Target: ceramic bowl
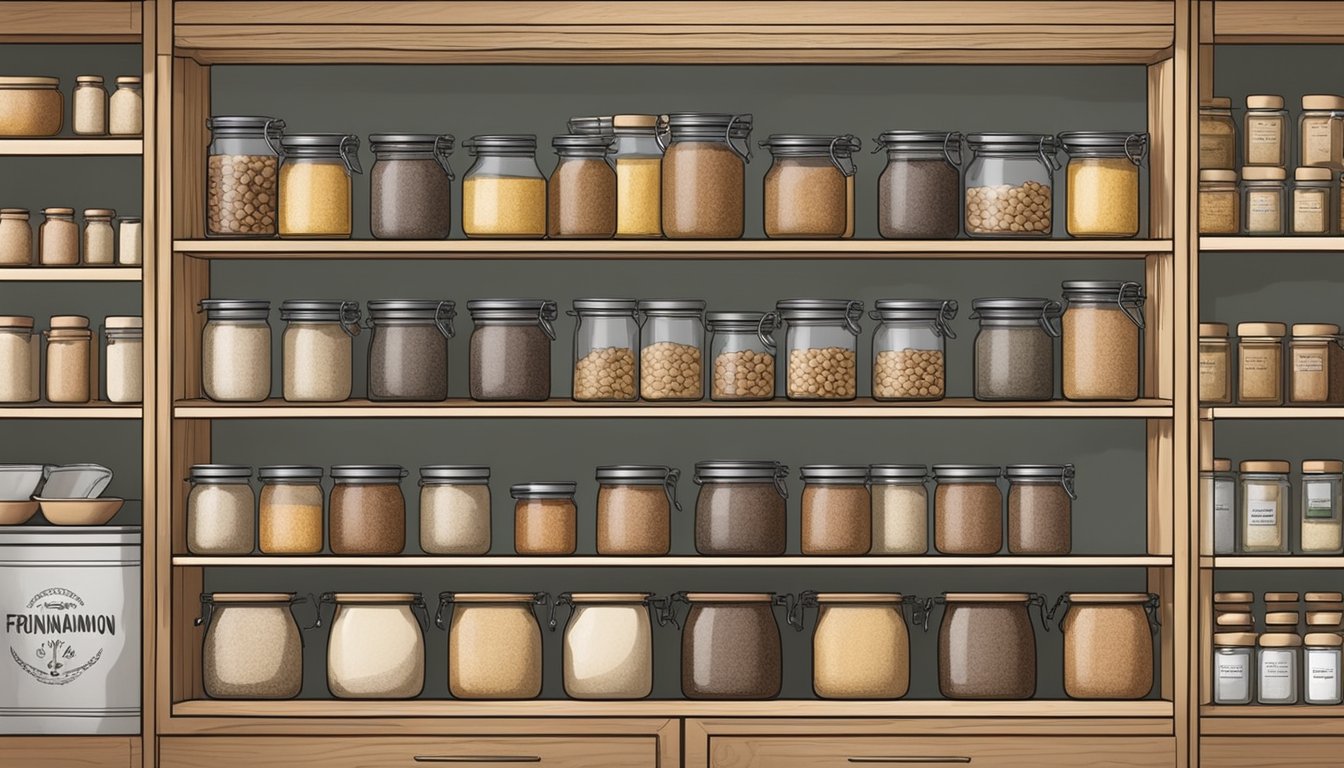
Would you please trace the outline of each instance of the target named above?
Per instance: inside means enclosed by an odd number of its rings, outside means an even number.
[[[26,501],[0,501],[0,525],[21,525],[27,522],[38,512],[39,502],[34,500]]]
[[[105,524],[112,519],[125,503],[123,499],[108,497],[90,499],[59,499],[37,498],[42,513],[48,522],[54,525],[81,526],[96,526]]]

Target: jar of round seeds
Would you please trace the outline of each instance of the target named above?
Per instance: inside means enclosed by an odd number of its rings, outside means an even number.
[[[999,466],[946,464],[933,466],[933,475],[935,482],[935,548],[942,554],[973,555],[997,554],[1003,547],[1003,497],[997,483],[1003,469]]]
[[[1051,400],[1055,392],[1055,339],[1061,335],[1056,323],[1063,312],[1059,302],[1042,298],[985,298],[973,300],[972,318],[980,320],[980,328],[975,341],[974,367],[975,371],[974,397],[979,400]]]
[[[750,114],[674,113],[667,116],[656,134],[658,142],[665,150],[662,166],[662,224],[665,236],[675,239],[738,239],[744,234],[745,208],[745,168],[751,157],[750,141],[753,119]]]
[[[205,230],[207,237],[267,238],[276,236],[277,226],[279,167],[282,156],[281,140],[285,126],[284,120],[262,116],[213,116],[206,121],[213,138],[207,151]]]
[[[251,554],[256,542],[255,512],[256,498],[250,483],[252,468],[240,465],[207,464],[191,466],[187,480],[191,485],[187,500],[186,525],[187,548],[191,553],[201,555],[236,555]]]
[[[612,237],[616,230],[616,174],[607,157],[615,143],[611,135],[571,135],[554,136],[552,143],[559,160],[547,184],[547,235],[551,238],[575,238],[604,239]]]
[[[640,300],[638,307],[644,318],[641,336],[640,369],[641,397],[647,401],[700,400],[704,395],[703,348],[705,301],[700,299]]]
[[[787,397],[792,400],[854,400],[857,394],[857,340],[861,330],[858,320],[862,317],[864,307],[861,301],[842,299],[789,299],[777,302],[776,311],[787,330],[785,349],[788,365],[785,382]]]
[[[928,468],[923,465],[880,464],[869,466],[869,479],[872,497],[872,547],[870,555],[918,555],[928,552]]]
[[[512,486],[510,492],[515,501],[515,551],[521,555],[573,555],[577,547],[577,508],[575,502],[577,483],[570,481],[525,483]]]
[[[1077,131],[1059,134],[1059,142],[1069,157],[1067,168],[1066,209],[1067,233],[1073,237],[1128,238],[1138,234],[1140,223],[1140,168],[1148,150],[1148,134],[1142,133],[1096,131]]]
[[[926,300],[878,299],[869,315],[873,319],[881,321],[874,333],[872,383],[873,399],[881,401],[917,400],[941,400],[946,394],[945,354],[945,339],[957,337],[948,324],[956,315],[959,306],[955,300]]]
[[[1075,469],[1073,465],[1040,465],[1020,464],[1007,466],[1003,472],[1009,483],[1008,502],[1008,549],[1011,554],[1066,555],[1071,553],[1071,521],[1072,501],[1076,499],[1074,484]]]
[[[257,474],[261,487],[259,502],[259,550],[265,554],[315,554],[322,552],[324,541],[324,493],[321,483],[324,473],[322,467],[297,465],[273,465],[259,468]]]
[[[285,154],[280,170],[279,233],[281,237],[308,238],[350,238],[352,231],[352,189],[351,174],[362,174],[358,156],[359,140],[357,136],[335,133],[289,134],[280,140]]]
[[[400,481],[409,473],[398,465],[338,465],[330,468],[334,484],[330,499],[330,550],[337,555],[396,555],[404,551],[406,540],[406,508]]]
[[[853,135],[832,136],[826,135],[774,134],[758,144],[770,151],[774,161],[764,178],[764,233],[769,238],[842,238],[850,228],[854,181],[857,169],[852,154],[862,146]]]
[[[551,392],[551,346],[556,337],[553,323],[558,313],[554,300],[532,299],[480,299],[467,302],[475,326],[470,339],[469,366],[470,397],[475,400],[490,401],[539,401],[549,399]]]
[[[1057,139],[1052,135],[1004,133],[974,133],[965,136],[972,155],[965,174],[965,214],[966,234],[972,237],[1048,237],[1052,234],[1053,174],[1059,168]]]
[[[637,373],[636,352],[639,346],[638,302],[634,299],[587,298],[574,300],[570,315],[576,317],[574,336],[574,360],[572,396],[575,401],[633,401],[637,399]]]
[[[671,546],[671,517],[673,509],[682,510],[675,493],[681,474],[679,469],[664,466],[626,465],[597,467],[596,478],[599,487],[597,502],[597,552],[601,555],[631,555],[652,556],[669,554]]]
[[[448,395],[448,342],[454,335],[455,302],[450,301],[407,299],[369,300],[367,323],[372,332],[368,355],[368,398],[375,401],[442,401]]]
[[[875,152],[885,150],[887,157],[886,165],[878,181],[878,231],[884,239],[954,239],[960,231],[960,206],[959,201],[962,134],[954,132],[889,131],[878,136]]]
[[[777,328],[778,314],[747,311],[716,311],[705,313],[706,326],[711,335],[710,349],[712,360],[711,400],[718,401],[752,401],[773,399],[775,390],[775,357],[776,345],[772,333]]]
[[[1120,281],[1067,281],[1062,284],[1063,295],[1067,304],[1062,319],[1062,390],[1065,398],[1073,400],[1136,400],[1140,395],[1141,344],[1144,327],[1143,305],[1145,300],[1143,286],[1136,282]]]
[[[212,699],[287,699],[296,697],[302,689],[303,669],[303,645],[300,628],[292,608],[306,600],[291,593],[214,593],[201,595],[202,615],[195,623],[206,627],[201,659],[203,692]]]
[[[491,495],[489,485],[490,467],[477,465],[436,465],[420,468],[420,548],[430,554],[455,555],[486,555],[491,548]]]
[[[259,402],[268,398],[271,390],[271,330],[268,320],[271,302],[262,300],[205,299],[199,303],[206,320],[202,334],[202,388],[206,397],[216,401]]]
[[[281,319],[287,323],[282,337],[283,351],[283,395],[286,401],[303,402],[334,402],[348,399],[352,391],[353,337],[359,333],[359,304],[353,301],[328,301],[286,300],[280,307]]]
[[[372,134],[368,137],[375,159],[370,176],[370,228],[372,236],[379,239],[409,239],[431,240],[447,239],[451,230],[451,190],[454,174],[449,162],[455,138],[451,135],[417,134]]]

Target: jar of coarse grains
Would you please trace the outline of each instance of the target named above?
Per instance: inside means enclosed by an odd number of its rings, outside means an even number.
[[[1124,238],[1137,236],[1140,224],[1139,170],[1148,151],[1148,134],[1142,133],[1096,131],[1078,131],[1059,134],[1059,142],[1069,157],[1067,168],[1066,209],[1067,233],[1074,237]]]
[[[1344,538],[1342,538],[1341,491],[1344,484],[1344,462],[1337,460],[1307,460],[1302,462],[1300,547],[1304,554],[1339,554],[1344,551]]]
[[[988,298],[974,300],[971,318],[980,320],[980,328],[975,341],[974,367],[975,371],[974,397],[979,400],[1051,400],[1055,391],[1055,338],[1060,337],[1060,330],[1056,324],[1062,313],[1060,302],[1042,298]]]
[[[112,222],[116,214],[114,209],[84,209],[84,224],[82,240],[83,262],[88,265],[105,266],[114,264],[116,237]]]
[[[399,555],[405,547],[406,507],[400,481],[409,473],[398,465],[336,465],[331,468],[330,474],[334,484],[330,498],[329,522],[331,552],[340,555]]]
[[[1289,462],[1276,460],[1248,460],[1240,463],[1240,551],[1248,553],[1268,553],[1287,554],[1289,550],[1287,521],[1290,510]]]
[[[774,161],[764,178],[764,233],[769,238],[842,238],[849,227],[856,167],[852,154],[861,147],[859,140],[851,135],[832,136],[827,135],[775,134],[758,144],[770,151]]]
[[[204,691],[208,697],[219,699],[288,699],[297,696],[302,689],[303,667],[303,645],[300,628],[292,608],[306,600],[291,593],[216,593],[201,595],[202,615],[195,624],[206,627],[201,662]]]
[[[1041,465],[1021,464],[1005,466],[1004,475],[1009,482],[1008,503],[1008,551],[1013,554],[1052,555],[1066,555],[1071,553],[1071,522],[1072,502],[1077,498],[1074,486],[1075,469],[1073,464],[1057,465]]]
[[[531,482],[512,486],[509,493],[516,500],[514,517],[515,533],[515,551],[521,555],[573,555],[577,548],[577,507],[575,501],[577,483],[570,481],[553,482]]]
[[[551,238],[572,238],[605,239],[614,236],[616,229],[616,174],[607,156],[615,144],[612,135],[568,135],[554,136],[551,143],[558,157],[558,162],[547,183],[547,235]]]
[[[33,253],[33,239],[29,211],[21,208],[0,208],[0,266],[27,266],[32,263]]]
[[[469,386],[471,398],[475,400],[538,401],[549,399],[551,392],[551,346],[556,337],[553,323],[557,315],[556,301],[545,299],[481,299],[468,301],[468,306],[474,325],[469,352]]]
[[[872,502],[868,484],[868,467],[861,465],[805,465],[800,468],[800,475],[805,484],[801,504],[801,550],[804,555],[822,555],[847,556],[868,554],[872,545]]]
[[[1049,620],[1057,621],[1064,638],[1064,686],[1066,695],[1075,699],[1135,700],[1147,697],[1153,686],[1154,662],[1154,637],[1159,631],[1158,616],[1160,597],[1151,593],[1090,593],[1070,592],[1060,596],[1048,614]]]
[[[925,300],[879,299],[869,317],[880,321],[873,338],[872,394],[874,399],[882,401],[913,400],[940,400],[946,395],[945,339],[956,337],[949,324],[959,310],[956,300]]]
[[[65,207],[50,207],[43,210],[44,220],[39,229],[38,264],[45,266],[71,266],[80,264],[80,237],[79,228],[74,219],[74,209]]]
[[[88,318],[80,316],[51,316],[51,329],[43,333],[47,339],[46,354],[46,399],[53,403],[88,403],[93,397],[96,382],[91,381],[91,366],[96,359],[93,343],[93,333],[89,326]]]
[[[321,483],[324,473],[322,467],[297,465],[273,465],[258,468],[257,475],[262,487],[259,497],[259,550],[265,554],[314,554],[322,552],[324,540],[324,507],[325,495]]]
[[[286,401],[307,402],[332,402],[347,400],[352,393],[353,338],[360,330],[359,304],[353,301],[286,300],[280,306],[280,316],[287,324],[282,336],[283,356],[283,396]]]
[[[1145,324],[1143,313],[1145,294],[1141,283],[1126,281],[1067,281],[1062,284],[1063,297],[1067,303],[1062,319],[1062,390],[1065,398],[1073,400],[1135,400],[1140,396],[1141,344]]]
[[[703,555],[783,555],[787,546],[787,485],[788,467],[775,461],[734,461],[710,460],[696,463],[694,481],[700,487],[695,511],[695,544],[697,552]]]
[[[1200,323],[1198,327],[1199,335],[1198,367],[1199,385],[1199,399],[1200,403],[1219,404],[1227,404],[1232,402],[1232,393],[1233,367],[1231,355],[1231,343],[1229,337],[1229,326],[1225,323]]]
[[[1292,325],[1288,353],[1288,401],[1292,403],[1344,403],[1344,341],[1338,325],[1319,323],[1300,323]]]
[[[900,699],[908,693],[910,674],[910,642],[904,609],[906,605],[914,605],[915,620],[922,623],[922,604],[917,597],[893,593],[820,593],[809,591],[800,594],[790,609],[787,621],[797,629],[802,631],[806,608],[816,606],[818,611],[812,644],[813,690],[822,699]]]
[[[1286,187],[1286,172],[1284,168],[1270,167],[1247,167],[1242,169],[1242,176],[1244,223],[1243,234],[1256,235],[1281,235],[1285,233]]]
[[[143,398],[143,319],[138,316],[107,316],[104,321],[105,351],[106,368],[105,375],[105,393],[108,401],[114,403],[140,403]]]
[[[536,162],[537,137],[530,134],[477,135],[463,142],[463,147],[476,159],[464,176],[462,226],[467,238],[543,238],[547,230],[547,182]]]
[[[857,393],[857,340],[861,330],[858,320],[862,317],[864,307],[861,301],[844,299],[788,299],[777,302],[776,309],[787,330],[785,349],[788,366],[785,379],[787,397],[792,400],[853,400]]]
[[[34,328],[34,318],[27,316],[0,316],[0,402],[9,403],[36,402],[39,398],[40,388],[39,381],[40,339]]]
[[[427,553],[443,555],[486,555],[491,548],[491,495],[489,485],[490,467],[477,465],[436,465],[420,468],[420,548]]]
[[[187,498],[186,526],[188,551],[200,555],[234,555],[251,554],[256,542],[255,514],[256,498],[250,483],[253,471],[249,466],[218,464],[192,465],[187,480],[192,485]]]
[[[638,307],[644,318],[640,342],[640,396],[646,400],[701,400],[704,395],[704,380],[703,359],[705,301],[700,299],[640,300]]]
[[[869,467],[869,479],[872,498],[872,545],[870,555],[918,555],[928,552],[928,468],[923,465],[876,464]]]
[[[706,325],[711,335],[710,349],[712,359],[711,399],[718,401],[748,401],[773,399],[775,390],[775,357],[776,345],[772,333],[778,326],[778,314],[747,311],[715,311],[706,313]]]
[[[874,152],[886,151],[887,163],[878,180],[878,229],[881,237],[891,239],[949,239],[957,237],[960,230],[960,206],[959,201],[962,134],[955,132],[888,131],[877,137]]]
[[[1300,167],[1294,170],[1294,182],[1292,194],[1292,233],[1298,235],[1328,235],[1335,231],[1337,224],[1336,216],[1337,208],[1333,203],[1335,193],[1334,174],[1330,168]]]
[[[1241,208],[1237,172],[1232,170],[1201,170],[1199,174],[1198,191],[1198,230],[1200,234],[1238,234],[1241,230]]]
[[[213,116],[206,123],[213,136],[207,152],[206,237],[275,237],[277,230],[279,166],[282,156],[281,141],[285,124],[283,120],[262,116]]]
[[[202,386],[205,396],[216,401],[258,402],[268,398],[271,390],[271,330],[268,320],[271,302],[260,300],[205,299],[200,302],[200,308],[207,318],[202,333]]]
[[[679,469],[655,465],[613,465],[596,468],[596,479],[599,487],[597,501],[597,552],[601,555],[666,555],[670,551],[672,510],[682,511],[675,492],[681,473]]]
[[[659,127],[656,138],[665,151],[662,166],[662,224],[665,236],[675,239],[738,239],[744,234],[745,206],[745,168],[751,157],[750,138],[753,122],[751,114],[673,113]]]
[[[1231,112],[1231,99],[1226,97],[1214,97],[1201,101],[1199,107],[1199,140],[1198,149],[1200,170],[1224,170],[1233,171],[1236,167],[1237,127]]]
[[[279,234],[283,237],[306,238],[350,238],[352,231],[352,174],[362,174],[358,156],[359,140],[357,136],[337,133],[289,134],[280,140],[285,154],[280,170],[280,185]]]
[[[636,356],[639,344],[638,302],[634,299],[612,298],[574,299],[571,315],[575,318],[572,396],[575,401],[633,401],[637,399],[636,383],[638,374]]]
[[[973,555],[995,554],[1003,548],[1003,497],[997,482],[1002,473],[1000,466],[946,464],[933,466],[933,475],[935,482],[935,548],[942,554]]]
[[[965,174],[965,232],[972,237],[1050,237],[1052,233],[1053,174],[1059,168],[1057,139],[1052,135],[1004,133],[975,133],[965,136],[972,155]]]
[[[1274,322],[1245,322],[1237,325],[1239,359],[1238,400],[1239,404],[1280,405],[1284,402],[1283,391],[1284,367],[1283,362],[1283,341],[1287,331],[1285,324]]]
[[[451,190],[454,174],[448,159],[452,152],[455,139],[451,134],[372,134],[368,137],[375,159],[370,175],[370,228],[372,236],[379,239],[447,239],[451,230]]]
[[[367,323],[372,332],[368,355],[368,398],[375,401],[442,401],[448,395],[448,342],[454,335],[455,302],[450,301],[411,299],[368,300]]]

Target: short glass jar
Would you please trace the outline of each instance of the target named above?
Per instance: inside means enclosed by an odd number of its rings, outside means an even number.
[[[1076,131],[1059,134],[1059,144],[1068,155],[1066,197],[1066,227],[1071,237],[1127,238],[1137,236],[1140,226],[1140,169],[1148,150],[1148,134],[1140,133],[1101,131]]]
[[[331,492],[329,516],[331,553],[339,555],[397,555],[404,550],[406,542],[406,508],[400,481],[409,473],[398,465],[337,465],[331,467],[330,474],[334,484]]]
[[[1198,380],[1199,402],[1210,404],[1230,404],[1233,399],[1233,384],[1235,367],[1232,362],[1232,348],[1229,338],[1229,326],[1225,323],[1199,323],[1198,362]]]
[[[450,236],[452,222],[452,184],[455,179],[449,160],[456,139],[451,134],[371,134],[368,138],[375,160],[370,172],[370,228],[373,238],[384,239],[440,240]]]
[[[1001,467],[988,465],[942,464],[933,466],[933,477],[935,481],[935,547],[941,554],[982,555],[999,553],[1003,545],[1003,496],[997,482],[1003,471]]]
[[[143,345],[144,332],[142,316],[109,316],[104,319],[105,357],[104,391],[106,399],[113,403],[140,403],[143,399],[144,362]]]
[[[1198,234],[1222,234],[1235,235],[1241,232],[1241,207],[1237,172],[1232,170],[1200,170],[1198,182]]]
[[[691,401],[704,399],[703,347],[705,338],[704,317],[706,302],[701,299],[640,300],[637,307],[643,316],[639,370],[641,399],[652,401]]]
[[[738,239],[744,234],[745,210],[745,168],[751,158],[750,141],[753,119],[751,114],[672,113],[663,120],[656,133],[657,142],[664,150],[662,166],[662,226],[665,236],[674,239]]]
[[[1341,645],[1344,645],[1344,638],[1333,632],[1323,633],[1308,633],[1303,639],[1303,702],[1310,705],[1339,705],[1344,700],[1341,696]]]
[[[74,208],[50,207],[43,209],[44,220],[39,228],[38,263],[43,266],[71,266],[80,264],[80,234],[78,226],[74,220]]]
[[[981,321],[975,342],[974,366],[975,372],[974,395],[977,400],[1051,400],[1055,393],[1055,340],[1062,333],[1056,323],[1063,313],[1060,302],[1043,298],[983,298],[973,300],[971,318]]]
[[[536,239],[544,237],[547,230],[547,182],[536,162],[537,137],[529,134],[476,135],[462,144],[475,159],[463,180],[463,230],[466,237]]]
[[[1279,633],[1264,633],[1259,636],[1257,703],[1264,705],[1294,705],[1298,703],[1301,672],[1302,637],[1292,632]]]
[[[1301,551],[1306,554],[1344,554],[1344,541],[1342,537],[1341,492],[1344,485],[1344,462],[1336,460],[1307,460],[1302,462],[1301,492],[1300,539]]]
[[[1157,612],[1160,607],[1160,596],[1149,593],[1091,593],[1069,592],[1061,596],[1049,613],[1050,620],[1057,622],[1063,635],[1064,653],[1064,691],[1069,698],[1087,700],[1134,700],[1146,698],[1154,686],[1154,637],[1159,631]],[[1064,613],[1056,615],[1062,605]]]
[[[195,623],[205,627],[201,661],[203,690],[208,697],[216,699],[289,699],[298,696],[302,688],[303,670],[303,645],[300,627],[293,613],[293,607],[306,600],[291,593],[215,593],[201,595],[202,615]]]
[[[1328,235],[1336,231],[1338,223],[1336,219],[1338,208],[1334,203],[1336,188],[1333,170],[1326,168],[1298,167],[1294,172],[1294,182],[1292,194],[1292,235]]]
[[[33,239],[29,210],[21,208],[0,208],[0,266],[29,266],[33,259]]]
[[[1240,512],[1239,516],[1240,546],[1242,552],[1285,554],[1289,552],[1287,523],[1291,508],[1289,475],[1290,465],[1288,461],[1268,460],[1253,460],[1240,462]]]
[[[206,121],[213,138],[207,152],[205,231],[207,237],[233,237],[264,238],[275,237],[277,230],[279,167],[284,151],[280,144],[285,126],[284,120],[262,116],[213,116]]]
[[[1236,500],[1237,473],[1232,470],[1231,460],[1223,458],[1213,458],[1211,469],[1199,471],[1199,489],[1201,513],[1200,555],[1222,555],[1235,553],[1237,507]]]
[[[1299,164],[1303,166],[1324,167],[1340,170],[1344,168],[1344,97],[1332,95],[1303,95],[1301,101],[1302,110],[1299,117]]]
[[[663,151],[656,138],[658,117],[654,115],[615,115],[612,119],[614,135],[616,142],[613,156],[616,174],[616,238],[657,238],[662,236],[661,209]]]
[[[1143,308],[1146,299],[1143,286],[1136,281],[1064,281],[1061,288],[1067,305],[1062,317],[1062,391],[1065,398],[1072,400],[1106,400],[1133,401],[1141,394],[1142,340],[1145,323]]]
[[[580,700],[630,700],[647,698],[651,693],[653,682],[653,658],[651,593],[564,593],[557,598],[555,605],[567,604],[572,607],[563,634],[563,668],[564,690],[568,697]],[[550,627],[553,632],[557,624],[553,610]]]
[[[1243,166],[1262,166],[1285,167],[1288,161],[1288,113],[1284,107],[1284,97],[1276,95],[1248,95],[1245,100],[1246,110],[1243,119],[1244,131]]]
[[[1286,172],[1283,168],[1271,167],[1248,167],[1242,169],[1242,178],[1244,222],[1244,235],[1283,235],[1286,230]]]
[[[640,330],[638,319],[638,302],[634,299],[610,298],[574,299],[571,315],[576,318],[574,337],[572,398],[577,401],[635,401],[638,396],[636,385],[638,378],[636,353],[639,348]]]
[[[334,605],[327,647],[327,686],[332,696],[338,699],[390,700],[415,698],[423,691],[425,680],[425,634],[428,629],[428,614],[422,595],[418,593],[362,593],[326,593],[320,597],[318,626],[321,624],[321,605]]]
[[[881,237],[889,239],[954,239],[959,234],[961,206],[959,201],[962,135],[956,132],[888,131],[877,137],[875,152],[886,150],[887,162],[878,180],[878,230]]]
[[[852,154],[862,146],[853,135],[774,134],[758,144],[771,152],[773,161],[764,178],[764,233],[768,238],[841,239],[850,229],[854,179],[857,170]]]
[[[480,299],[468,301],[468,306],[474,325],[469,347],[469,390],[471,399],[481,401],[539,401],[549,399],[551,392],[551,346],[556,337],[553,322],[558,315],[555,301],[540,299]]]
[[[1071,553],[1071,521],[1072,503],[1077,497],[1074,488],[1075,467],[1071,464],[1059,465],[1042,465],[1020,464],[1005,466],[1004,475],[1009,482],[1008,503],[1008,551],[1013,554],[1052,555],[1067,555]]]
[[[357,136],[344,134],[314,133],[285,135],[281,140],[284,156],[280,171],[279,235],[283,238],[350,238],[352,231],[352,189],[351,174],[362,174],[358,156],[359,140]]]
[[[805,465],[799,468],[804,484],[801,506],[801,551],[805,555],[851,556],[868,554],[872,546],[872,500],[868,485],[868,467],[863,465]]]
[[[1212,673],[1213,703],[1221,705],[1247,705],[1254,700],[1254,682],[1256,674],[1255,648],[1258,636],[1253,632],[1236,632],[1232,633],[1218,633],[1213,636],[1213,668]]]
[[[367,324],[372,332],[368,354],[367,390],[369,399],[375,401],[443,401],[448,395],[448,343],[455,334],[453,323],[456,314],[454,302],[445,300],[389,299],[367,301]]]
[[[869,480],[872,499],[872,545],[870,555],[919,555],[928,552],[928,469],[923,465],[878,464],[869,466]]]
[[[749,401],[770,400],[774,398],[776,373],[775,358],[776,345],[772,333],[777,328],[778,318],[777,314],[748,311],[712,311],[705,314],[706,327],[711,335],[710,350],[712,358],[711,399],[717,401]]]
[[[511,497],[516,500],[514,517],[515,535],[515,551],[520,555],[573,555],[577,548],[577,510],[575,499],[577,483],[570,481],[554,482],[533,482],[514,485],[510,488]]]
[[[797,600],[789,621],[801,630],[804,607],[818,606],[818,616],[812,640],[812,680],[815,696],[824,699],[871,700],[877,699],[890,700],[903,698],[909,690],[910,668],[910,639],[904,611],[906,596],[892,593],[825,593],[803,592]],[[918,599],[911,596],[910,601],[917,604]]]
[[[698,554],[717,556],[753,555],[774,556],[784,554],[787,546],[787,515],[786,508],[788,467],[775,461],[733,461],[711,460],[696,463],[693,481],[699,488],[695,514],[695,544]]]
[[[613,237],[616,230],[616,176],[614,168],[607,156],[614,146],[612,135],[571,135],[554,136],[552,143],[558,157],[558,162],[547,183],[547,236],[551,238],[571,238],[604,239]]]
[[[325,494],[321,483],[324,473],[322,467],[299,465],[272,465],[258,468],[257,477],[261,484],[259,499],[259,549],[264,554],[281,554],[285,555],[316,554],[322,552],[324,544],[324,510]]]
[[[959,310],[956,300],[926,300],[878,299],[868,316],[881,322],[874,332],[873,343],[872,396],[877,401],[940,400],[946,395],[945,339],[956,337],[949,324]]]
[[[5,76],[0,78],[0,102],[4,107],[0,122],[0,137],[51,137],[60,133],[64,117],[64,99],[60,89],[60,77]]]
[[[74,134],[81,135],[104,136],[108,131],[108,95],[104,85],[104,77],[95,75],[78,75],[76,79],[76,86],[72,95],[72,129]]]
[[[283,398],[288,402],[336,402],[350,399],[353,385],[353,339],[360,331],[360,314],[358,301],[341,301],[286,300],[280,306],[280,317],[286,324],[282,337]]]
[[[40,338],[34,328],[34,317],[5,315],[0,317],[0,403],[24,403],[37,401],[40,396]]]
[[[491,496],[489,485],[490,467],[478,465],[433,465],[420,468],[419,523],[420,548],[430,555],[487,555],[491,547],[492,535]]]
[[[435,620],[437,626],[448,631],[448,688],[453,698],[468,700],[524,700],[539,697],[542,687],[542,633],[533,605],[544,605],[550,600],[546,593],[457,593],[445,592],[440,594],[440,601]],[[450,624],[445,624],[445,614],[453,604]]]
[[[965,230],[969,237],[1050,237],[1052,233],[1053,187],[1054,172],[1059,168],[1057,139],[1052,135],[1005,133],[972,133],[965,137],[972,156],[965,172]]]
[[[109,266],[116,263],[115,254],[116,237],[112,222],[116,215],[114,209],[85,209],[83,213],[84,221],[82,240],[83,263],[92,266]]]
[[[663,466],[641,465],[612,465],[598,467],[595,474],[598,485],[596,549],[599,555],[621,555],[654,556],[669,554],[671,547],[671,517],[673,509],[682,511],[675,492],[681,475],[679,469]]]
[[[1247,322],[1237,324],[1239,361],[1238,370],[1238,403],[1244,405],[1282,405],[1284,401],[1283,384],[1284,375],[1283,354],[1283,341],[1287,331],[1285,324],[1274,322]]]
[[[1344,338],[1340,334],[1340,326],[1332,324],[1292,324],[1288,350],[1289,363],[1287,367],[1288,385],[1288,402],[1293,403],[1344,403]]]
[[[143,131],[143,105],[142,78],[138,76],[120,76],[115,79],[116,89],[109,99],[109,131],[110,135],[139,136]]]
[[[249,466],[218,464],[192,465],[186,480],[191,486],[186,502],[186,541],[188,552],[199,555],[243,555],[252,553],[256,543],[256,525],[255,520],[256,498],[250,483],[253,471]]]
[[[97,357],[93,342],[93,333],[89,326],[89,319],[82,316],[51,316],[51,328],[43,333],[46,338],[45,385],[47,401],[53,403],[87,403],[92,400],[97,383],[91,379],[91,371]]]
[[[785,351],[788,366],[785,374],[786,394],[790,400],[853,400],[857,395],[857,341],[862,329],[858,322],[863,314],[863,302],[847,299],[782,299],[776,306],[776,311],[786,332]]]
[[[940,598],[945,607],[939,630],[938,649],[939,690],[944,698],[963,700],[1011,700],[1030,699],[1036,694],[1036,638],[1029,611],[1032,606],[1043,607],[1043,597],[1025,593],[947,593]]]
[[[1215,97],[1200,101],[1198,114],[1199,122],[1199,140],[1198,149],[1200,170],[1232,170],[1236,168],[1237,127],[1231,112],[1231,99],[1224,97]]]
[[[782,642],[773,606],[783,602],[772,593],[681,593],[677,596],[690,604],[683,631],[681,658],[681,688],[685,698],[696,700],[737,700],[770,699],[779,695],[782,685]]]
[[[260,300],[207,299],[200,301],[200,310],[206,315],[202,335],[202,391],[211,400],[229,402],[259,402],[268,398],[271,390],[271,328],[269,324],[270,301]]]

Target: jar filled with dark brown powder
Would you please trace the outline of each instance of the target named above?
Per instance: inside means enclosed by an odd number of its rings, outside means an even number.
[[[689,699],[739,700],[773,698],[779,694],[782,684],[782,645],[778,624],[772,608],[777,599],[774,594],[684,593],[677,597],[691,604],[682,636],[681,677],[683,695]]]
[[[557,305],[553,300],[533,299],[482,299],[469,301],[468,306],[475,327],[470,340],[469,367],[470,397],[475,400],[534,401],[547,400],[551,393],[551,346],[556,336],[552,323],[557,318]]]
[[[786,508],[788,467],[775,461],[730,461],[713,460],[696,463],[694,482],[700,486],[695,513],[695,540],[697,552],[703,555],[782,555],[786,550],[787,517]]]
[[[451,232],[451,190],[454,174],[447,159],[452,152],[455,138],[451,135],[415,134],[371,134],[368,139],[376,159],[371,171],[371,234],[378,239],[446,239]]]
[[[744,230],[745,167],[751,156],[749,143],[753,116],[709,113],[676,113],[668,116],[663,130],[658,133],[659,142],[666,146],[662,167],[662,219],[664,234],[673,239],[734,239],[742,237]]]
[[[548,181],[548,238],[611,238],[616,230],[616,173],[606,157],[614,142],[610,135],[561,135],[551,141],[560,160]]]
[[[452,322],[455,315],[455,304],[451,301],[408,299],[370,300],[367,304],[369,326],[372,330],[368,362],[368,398],[375,401],[442,401],[448,396],[448,341],[454,334]]]
[[[1060,302],[1042,298],[986,298],[973,300],[972,319],[980,319],[980,328],[975,340],[974,363],[975,376],[974,395],[977,400],[1051,400],[1055,392],[1055,339],[1061,334],[1056,322],[1061,316]]]
[[[941,694],[948,699],[1010,700],[1031,699],[1036,692],[1036,640],[1028,608],[1044,604],[1042,596],[1023,593],[948,593],[943,596],[945,610],[939,630],[938,654],[939,686]]]
[[[596,479],[599,485],[597,508],[597,552],[602,555],[666,555],[670,551],[671,521],[672,510],[682,511],[676,496],[676,486],[681,474],[679,469],[664,466],[614,465],[596,468]]]
[[[399,555],[405,548],[406,508],[400,481],[409,474],[404,468],[394,465],[339,465],[331,467],[330,475],[334,482],[329,503],[330,550],[336,555]]]
[[[802,498],[801,552],[806,555],[864,555],[870,551],[872,543],[872,511],[871,496],[867,485],[868,467],[863,465],[808,465],[800,468],[800,474],[805,483]]]
[[[764,179],[764,233],[770,238],[842,238],[848,230],[852,188],[856,167],[851,156],[862,146],[853,135],[833,136],[825,135],[775,134],[759,144],[771,152],[774,160]]]
[[[519,484],[511,487],[511,495],[515,500],[515,551],[521,555],[573,555],[577,548],[577,510],[574,498],[578,484],[572,481],[538,482]]]
[[[1074,465],[1007,465],[1004,473],[1010,484],[1008,496],[1008,550],[1012,554],[1066,555],[1071,553],[1071,516],[1072,502],[1076,497],[1074,486]]]
[[[878,181],[878,227],[881,237],[891,239],[956,239],[960,229],[960,174],[962,135],[954,132],[890,131],[880,135],[876,141],[887,153],[887,163]]]
[[[935,548],[943,554],[974,555],[996,554],[1002,548],[1003,498],[997,482],[1002,470],[999,466],[983,465],[959,465],[945,464],[932,467],[936,483],[935,498]]]

